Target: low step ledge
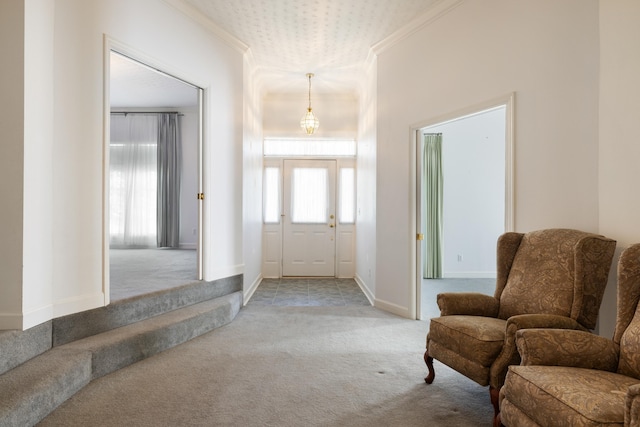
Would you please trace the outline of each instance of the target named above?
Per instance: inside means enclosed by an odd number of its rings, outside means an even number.
[[[34,426],[64,402],[93,380],[178,345],[231,322],[241,309],[243,292],[239,291],[206,301],[188,306],[144,320],[53,348],[0,375],[0,426],[15,427]]]
[[[241,306],[242,295],[240,291],[220,297],[189,306],[148,319],[76,341],[60,347],[64,348],[88,351],[92,354],[92,380],[151,356],[169,348],[176,346],[198,336],[231,322],[239,311]]]

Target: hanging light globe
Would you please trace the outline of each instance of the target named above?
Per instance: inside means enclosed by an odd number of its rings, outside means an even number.
[[[313,134],[317,130],[319,126],[319,121],[313,112],[311,106],[311,79],[314,75],[311,73],[306,74],[309,80],[308,101],[308,105],[307,112],[303,116],[300,121],[300,125],[305,131],[309,135]]]

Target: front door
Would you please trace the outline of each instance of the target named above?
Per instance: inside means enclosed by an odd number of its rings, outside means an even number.
[[[336,160],[284,160],[283,220],[283,276],[335,276],[335,221]]]

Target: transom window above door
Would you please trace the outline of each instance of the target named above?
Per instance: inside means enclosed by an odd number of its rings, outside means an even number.
[[[356,141],[353,139],[335,139],[289,138],[264,138],[264,155],[278,157],[306,156],[321,157],[356,157]]]

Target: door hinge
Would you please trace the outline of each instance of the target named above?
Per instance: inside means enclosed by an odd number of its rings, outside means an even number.
[[[419,232],[416,236],[416,238],[419,242],[420,241],[424,240],[424,234],[420,233]]]
[[[204,193],[198,193],[197,195],[197,199],[200,200],[204,200]]]

